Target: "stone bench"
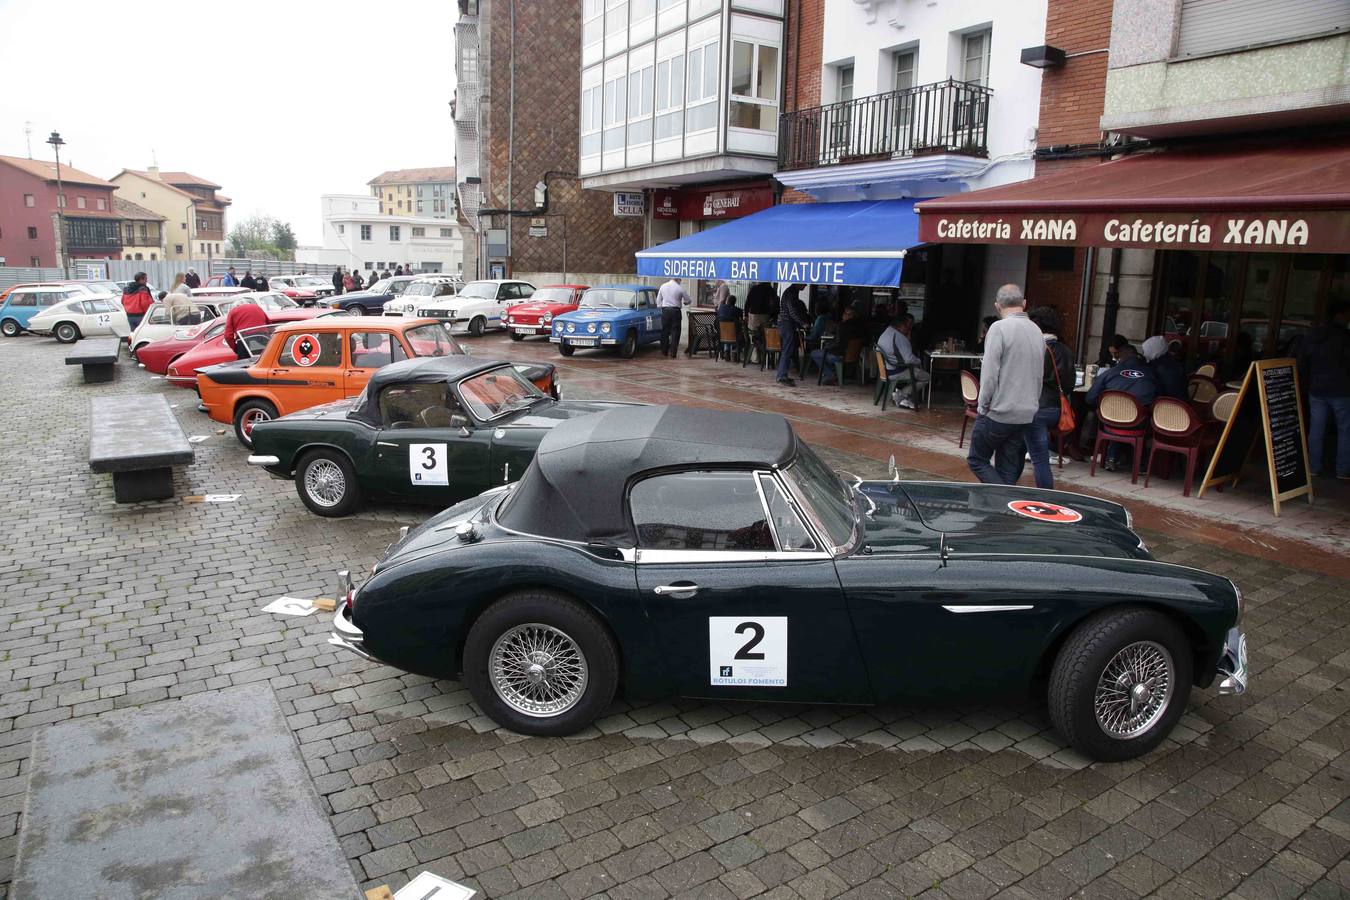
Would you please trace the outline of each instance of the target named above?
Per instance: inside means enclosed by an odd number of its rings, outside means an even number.
[[[65,359],[66,365],[79,365],[83,367],[83,378],[85,383],[102,383],[112,381],[123,341],[117,337],[81,339],[70,348]]]
[[[100,397],[91,399],[90,469],[96,473],[112,473],[115,501],[122,503],[171,498],[173,494],[172,466],[192,464],[195,453],[165,398],[160,395],[118,397]]]

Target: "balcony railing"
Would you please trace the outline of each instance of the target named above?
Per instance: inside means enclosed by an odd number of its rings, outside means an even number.
[[[950,80],[782,114],[779,125],[779,169],[787,170],[889,159],[898,157],[942,153],[953,153],[981,157],[987,156],[988,116],[992,90],[976,84]]]

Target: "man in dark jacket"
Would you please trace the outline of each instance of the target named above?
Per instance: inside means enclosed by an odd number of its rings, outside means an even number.
[[[1103,391],[1121,391],[1133,395],[1144,410],[1148,410],[1158,395],[1158,387],[1151,368],[1137,354],[1133,346],[1127,344],[1120,348],[1118,362],[1109,368],[1098,373],[1087,393],[1085,400],[1088,406],[1096,407]],[[1106,471],[1118,471],[1122,466],[1123,444],[1112,442],[1107,446]]]
[[[185,283],[189,289],[198,289],[201,285],[201,281],[200,277],[193,268],[188,267],[185,277]]]
[[[238,285],[250,291],[255,291],[258,289],[256,280],[250,270],[246,269],[245,274]]]
[[[267,292],[269,289],[269,283],[265,275],[261,274],[255,276],[255,290],[261,292]]]
[[[1336,474],[1338,478],[1350,480],[1350,332],[1346,329],[1350,320],[1350,303],[1338,299],[1330,304],[1327,323],[1312,330],[1301,343],[1298,356],[1308,384],[1310,413],[1309,444],[1309,461],[1312,473],[1321,475],[1326,432],[1330,419],[1336,428]]]
[[[795,387],[795,381],[789,377],[789,368],[797,349],[798,331],[807,328],[809,313],[799,295],[804,286],[795,284],[787,289],[782,296],[778,321],[781,347],[776,378],[778,383]]]
[[[1147,339],[1141,344],[1141,349],[1155,380],[1158,396],[1187,400],[1187,380],[1181,362],[1168,351],[1168,344],[1163,336],[1157,335]]]
[[[334,289],[334,295],[340,295],[343,293],[344,285],[342,266],[337,266],[332,277],[332,282]]]

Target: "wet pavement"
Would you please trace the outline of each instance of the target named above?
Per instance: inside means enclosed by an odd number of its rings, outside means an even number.
[[[1202,566],[1233,578],[1247,594],[1252,690],[1238,699],[1198,690],[1173,736],[1147,758],[1123,764],[1089,764],[1063,745],[1038,703],[957,708],[871,708],[622,700],[591,730],[570,739],[527,738],[498,729],[478,712],[459,683],[417,677],[342,655],[326,644],[326,616],[282,617],[260,611],[277,596],[332,596],[336,568],[367,569],[403,524],[416,524],[431,510],[379,506],[337,522],[309,515],[290,486],[249,468],[233,436],[195,411],[195,397],[122,363],[112,384],[83,386],[52,341],[28,337],[0,342],[0,370],[13,387],[3,395],[3,520],[9,538],[0,556],[0,879],[8,883],[28,780],[32,737],[48,725],[248,684],[268,687],[276,697],[358,884],[399,887],[424,868],[475,887],[488,897],[852,897],[1275,896],[1345,896],[1350,885],[1350,586],[1341,576],[1344,554],[1256,530],[1261,546],[1224,536],[1235,529],[1132,501],[1148,543],[1159,559]],[[473,343],[475,355],[556,360],[566,393],[784,411],[838,468],[878,476],[893,452],[907,473],[937,475],[958,456],[907,446],[896,434],[919,428],[892,410],[875,420],[720,380],[719,365],[740,378],[771,380],[756,370],[702,360],[561,358],[548,346],[491,336]],[[166,395],[188,435],[201,435],[196,464],[176,474],[178,500],[129,505],[113,504],[110,482],[87,471],[88,397],[149,393]],[[183,495],[239,493],[235,503],[184,503]]]

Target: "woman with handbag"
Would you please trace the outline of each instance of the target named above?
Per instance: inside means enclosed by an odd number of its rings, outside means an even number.
[[[1036,486],[1040,488],[1052,489],[1055,483],[1049,459],[1050,435],[1058,433],[1066,433],[1074,428],[1074,422],[1069,396],[1073,388],[1074,371],[1072,355],[1068,347],[1056,337],[1059,326],[1056,310],[1049,306],[1040,306],[1030,312],[1029,317],[1042,331],[1046,348],[1042,390],[1038,410],[1025,433],[1025,443],[1032,463]]]

